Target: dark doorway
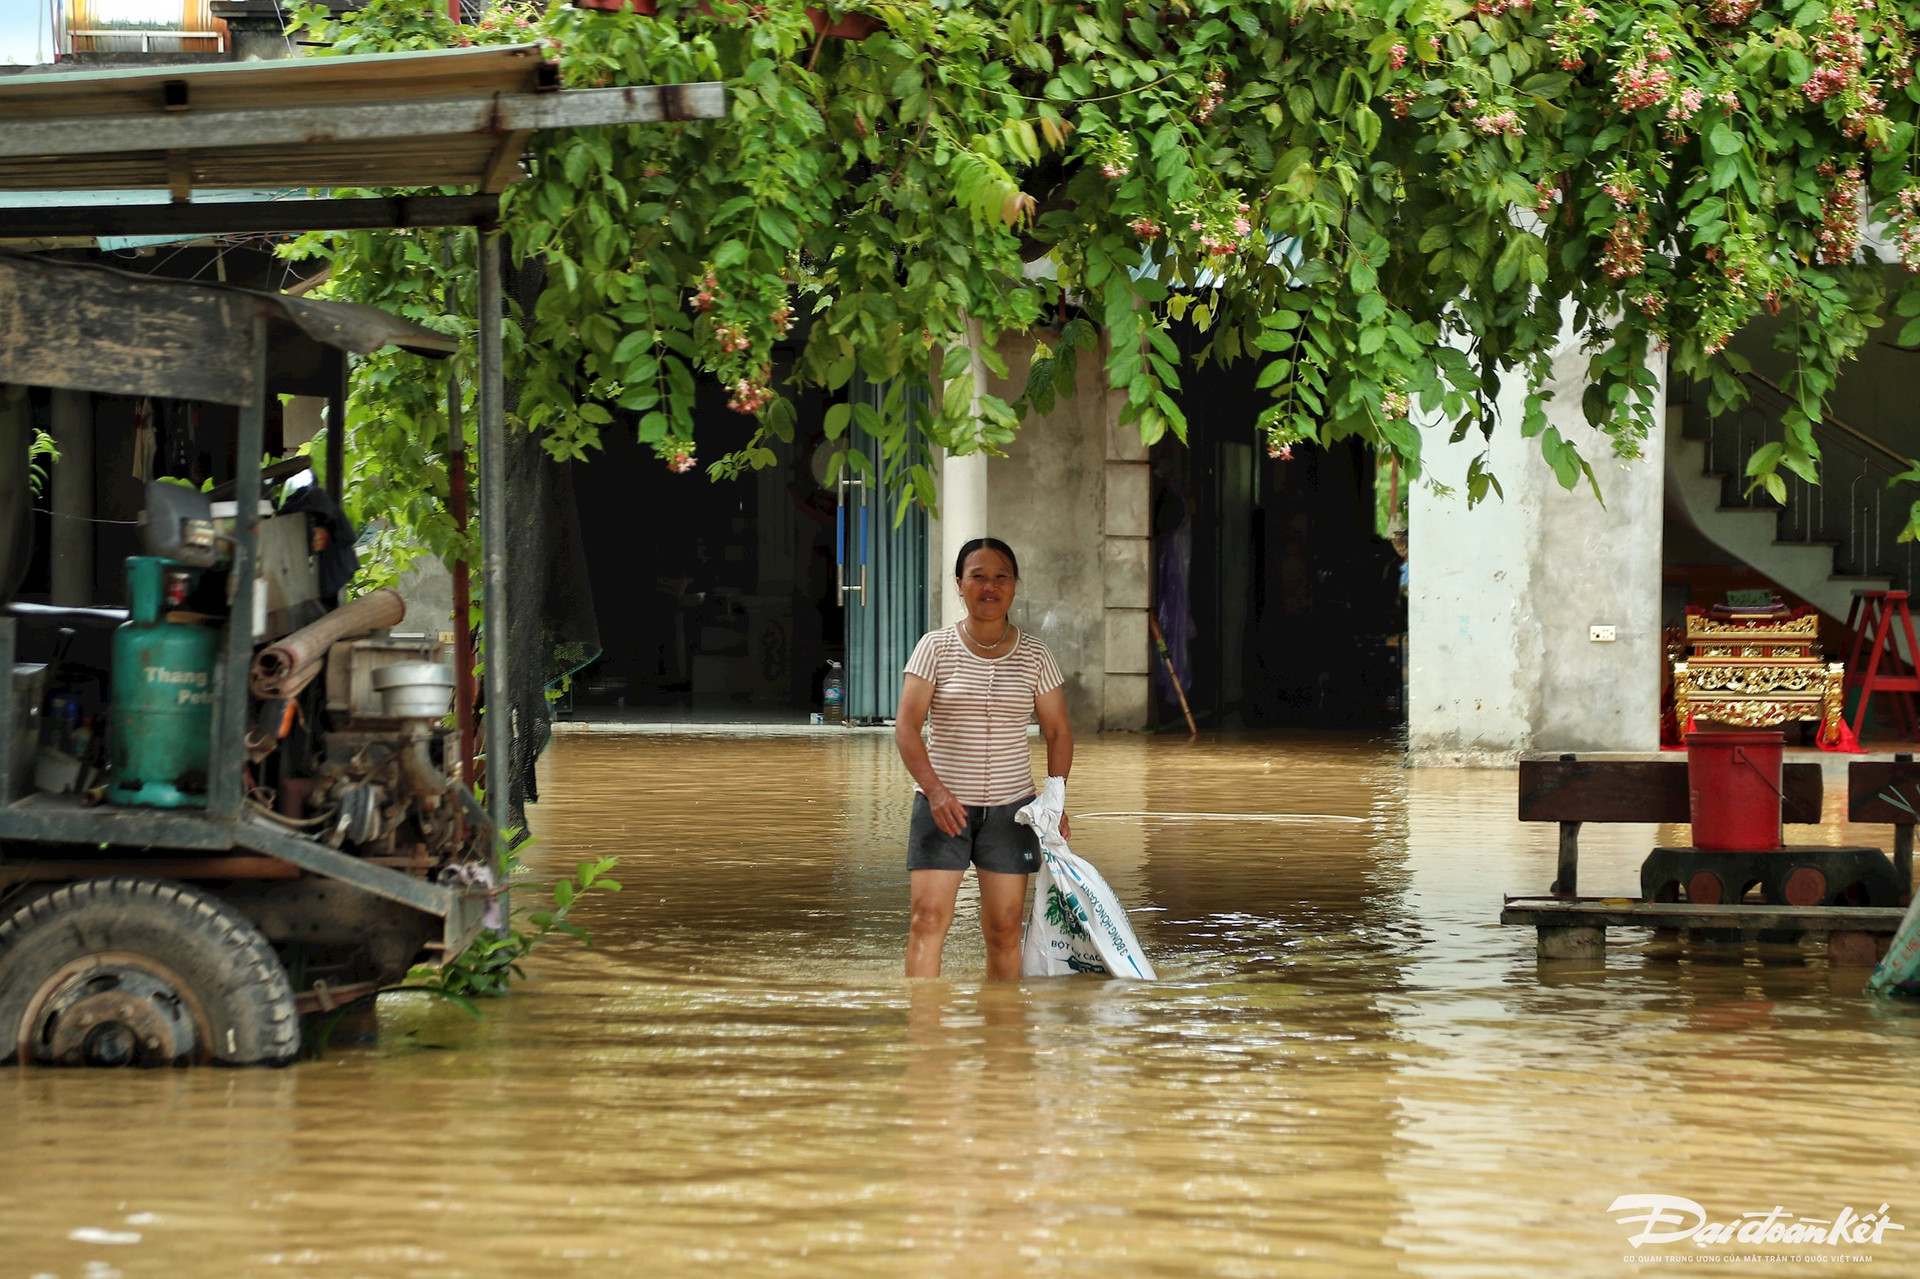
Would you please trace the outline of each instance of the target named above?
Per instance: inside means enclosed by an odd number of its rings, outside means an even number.
[[[818,706],[828,660],[843,661],[844,619],[835,588],[835,496],[816,475],[825,438],[802,427],[793,443],[775,445],[779,464],[732,480],[710,481],[708,463],[747,441],[755,423],[724,408],[724,393],[715,389],[701,397],[698,435],[703,453],[693,471],[676,474],[624,429],[609,428],[600,451],[572,469],[603,650],[602,656],[575,677],[570,704],[577,714],[680,708],[729,718],[755,708],[785,718]],[[805,396],[799,405],[802,424],[821,421],[821,407]]]
[[[1192,372],[1178,398],[1189,419],[1188,443],[1167,439],[1153,448],[1156,617],[1190,678],[1189,701],[1202,727],[1300,726],[1389,727],[1404,722],[1401,663],[1405,610],[1398,553],[1377,528],[1375,454],[1358,440],[1294,446],[1289,457],[1271,457],[1255,426],[1269,397],[1254,386],[1258,365],[1246,360],[1230,369],[1211,366]],[[1170,680],[1156,658],[1153,705],[1156,725],[1182,723]]]

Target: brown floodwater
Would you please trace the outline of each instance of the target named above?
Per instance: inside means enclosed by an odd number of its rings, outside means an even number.
[[[417,995],[382,999],[379,1041],[281,1071],[7,1072],[0,1079],[0,1278],[145,1276],[954,1275],[1614,1276],[1651,1257],[1773,1256],[1718,1264],[1718,1274],[1801,1273],[1801,1261],[1868,1255],[1875,1274],[1920,1274],[1920,1009],[1862,998],[1862,973],[1832,972],[1811,948],[1690,947],[1618,931],[1603,966],[1539,966],[1531,932],[1497,923],[1502,892],[1540,892],[1552,876],[1554,829],[1516,824],[1511,772],[1403,771],[1389,747],[1357,738],[1083,741],[1069,795],[1075,842],[1126,902],[1162,980],[1138,985],[1082,977],[984,987],[976,917],[965,894],[942,981],[902,979],[908,781],[883,734],[801,737],[565,735],[546,760],[532,873],[615,853],[626,891],[578,907],[597,944],[539,954],[520,989],[477,1021]],[[1683,1195],[1723,1222],[1776,1208],[1809,1218],[1886,1210],[1897,1224],[1876,1247],[1632,1245],[1608,1209],[1625,1194]],[[1587,828],[1582,888],[1630,895],[1657,827]],[[1886,831],[1833,826],[1823,836],[1882,842]]]

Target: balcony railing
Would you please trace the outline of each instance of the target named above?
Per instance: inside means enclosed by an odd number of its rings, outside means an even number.
[[[226,53],[225,34],[220,31],[208,30],[126,29],[68,29],[69,42],[79,39],[98,41],[105,39],[124,40],[139,39],[141,53],[150,53],[154,51],[152,42],[156,40],[183,42],[187,40],[212,40],[215,44],[214,52]],[[69,52],[107,52],[95,46],[89,50],[70,49]]]

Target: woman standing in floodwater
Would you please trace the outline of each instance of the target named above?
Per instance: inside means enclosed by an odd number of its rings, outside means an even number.
[[[911,921],[905,968],[908,977],[939,976],[944,943],[965,869],[973,864],[979,883],[988,980],[1014,979],[1020,972],[1021,924],[1028,874],[1039,868],[1039,846],[1033,829],[1015,823],[1014,814],[1035,795],[1027,725],[1036,716],[1047,745],[1048,775],[1065,778],[1071,768],[1072,746],[1061,673],[1044,644],[1013,626],[1009,614],[1019,580],[1016,556],[1003,541],[980,537],[964,544],[955,564],[956,585],[967,611],[957,626],[929,632],[918,644],[908,663],[896,721],[896,744],[917,788],[909,834]],[[1063,814],[1060,833],[1066,838],[1069,823]]]

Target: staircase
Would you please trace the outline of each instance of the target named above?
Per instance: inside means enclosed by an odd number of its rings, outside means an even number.
[[[1761,493],[1745,496],[1745,464],[1757,446],[1781,437],[1781,418],[1791,402],[1779,387],[1757,373],[1743,375],[1752,398],[1743,408],[1713,419],[1707,415],[1704,388],[1677,387],[1669,411],[1666,455],[1668,500],[1706,539],[1835,619],[1846,620],[1855,590],[1913,589],[1920,561],[1915,542],[1899,543],[1914,496],[1910,489],[1889,489],[1888,480],[1909,468],[1909,462],[1858,429],[1830,417],[1816,423],[1814,434],[1821,451],[1822,484],[1810,484],[1784,471],[1788,499],[1783,507]]]

